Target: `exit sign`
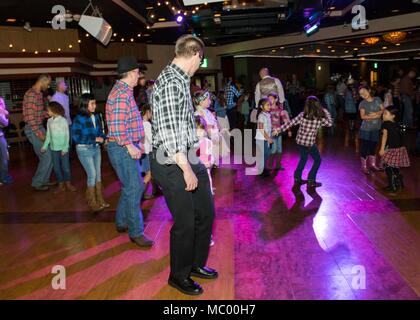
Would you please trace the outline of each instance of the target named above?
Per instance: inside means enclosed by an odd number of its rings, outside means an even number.
[[[207,68],[208,66],[208,59],[206,58],[204,58],[202,63],[200,67],[203,68]]]

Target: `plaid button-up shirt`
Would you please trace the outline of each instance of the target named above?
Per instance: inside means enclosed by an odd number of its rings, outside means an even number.
[[[231,83],[228,83],[225,88],[224,90],[225,92],[225,97],[226,101],[227,109],[231,109],[235,107],[236,107],[235,97],[238,98],[241,96],[241,92],[236,88],[236,86]]]
[[[132,143],[143,143],[144,135],[144,130],[142,122],[142,118],[134,98],[133,95],[133,89],[128,86],[125,82],[118,80],[115,84],[110,93],[106,105],[106,118],[108,129],[108,136],[115,139],[118,144],[122,146],[128,145]]]
[[[190,77],[175,64],[169,64],[162,72],[156,80],[151,97],[152,113],[153,120],[152,123],[152,144],[155,149],[163,148],[167,155],[167,163],[174,163],[174,155],[181,152],[187,154],[189,148],[198,146],[198,139],[194,119],[194,110],[192,104],[190,89]]]
[[[300,125],[296,138],[296,143],[299,145],[310,147],[315,144],[316,140],[317,130],[322,126],[331,127],[333,123],[331,117],[330,113],[328,111],[324,110],[326,117],[321,119],[317,119],[311,120],[305,118],[303,112],[301,113],[291,121],[285,124],[280,127],[280,131],[283,132],[287,130],[296,125]]]
[[[49,117],[46,111],[46,102],[44,99],[42,92],[38,92],[32,88],[25,93],[23,100],[23,120],[36,135],[38,135],[43,127],[43,120]]]

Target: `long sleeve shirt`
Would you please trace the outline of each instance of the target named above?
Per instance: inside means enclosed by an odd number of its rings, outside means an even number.
[[[241,96],[241,92],[231,83],[228,83],[226,87],[225,88],[225,97],[226,101],[227,109],[233,109],[235,106],[236,108],[235,98],[239,98]]]
[[[42,124],[44,119],[48,117],[45,107],[46,107],[46,103],[43,97],[42,92],[38,92],[32,88],[25,93],[23,101],[23,120],[36,135],[40,134],[43,127]]]
[[[198,146],[198,139],[195,126],[194,117],[194,111],[190,91],[190,77],[175,64],[169,64],[162,72],[156,80],[151,98],[152,110],[152,132],[153,148],[158,149],[162,148],[167,157],[166,164],[175,163],[174,158],[175,154],[180,153],[187,154],[189,148]]]
[[[54,101],[60,103],[63,107],[65,111],[65,117],[67,120],[69,125],[73,124],[72,123],[70,112],[69,97],[64,93],[58,92],[58,91],[52,96],[51,101]]]
[[[315,144],[316,140],[316,136],[319,128],[322,126],[331,127],[333,123],[330,113],[324,109],[325,114],[325,118],[317,119],[310,120],[305,118],[303,112],[301,113],[291,121],[285,124],[280,127],[280,132],[283,132],[287,130],[296,125],[300,125],[296,138],[296,143],[299,145],[306,146],[310,147]]]
[[[106,138],[102,127],[102,123],[100,119],[99,114],[94,114],[90,116],[81,115],[79,114],[74,118],[73,123],[71,127],[72,139],[75,144],[79,144],[90,145],[96,144],[96,138],[101,137],[104,139]]]
[[[283,88],[282,84],[278,78],[270,77],[272,76],[265,76],[261,81],[257,83],[255,91],[255,103],[257,107],[261,98],[266,98],[269,93],[273,92],[277,94],[279,98],[279,103],[284,103],[285,99],[284,89]]]
[[[55,117],[48,119],[47,126],[46,140],[43,145],[44,150],[50,146],[51,150],[55,151],[59,151],[68,152],[69,146],[69,139],[70,139],[68,122],[65,118],[61,116]]]
[[[109,132],[108,133],[108,137],[115,139],[119,145],[124,146],[134,143],[137,144],[143,143],[144,137],[144,131],[141,114],[140,113],[133,95],[133,89],[128,86],[125,82],[118,80],[115,84],[110,93],[106,105],[106,119]]]
[[[0,137],[4,136],[3,130],[2,130],[3,128],[8,126],[9,124],[9,120],[7,115],[6,112],[0,110]]]

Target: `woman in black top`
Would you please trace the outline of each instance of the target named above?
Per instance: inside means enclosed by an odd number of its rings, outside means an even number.
[[[400,173],[399,168],[404,167],[409,167],[410,163],[407,151],[402,143],[401,130],[398,121],[399,111],[396,107],[390,106],[385,109],[383,116],[382,133],[382,138],[381,147],[379,154],[382,158],[385,165],[385,169],[389,180],[389,185],[386,189],[389,191],[393,192],[403,188],[403,181]]]

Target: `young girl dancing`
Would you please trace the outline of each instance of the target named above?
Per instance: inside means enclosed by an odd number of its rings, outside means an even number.
[[[286,110],[284,110],[282,105],[279,101],[278,95],[275,93],[271,93],[267,95],[268,100],[269,98],[271,108],[270,110],[272,129],[272,131],[276,131],[280,128],[282,123],[286,123],[290,122],[289,116]],[[282,136],[280,133],[279,135],[272,137],[273,143],[271,147],[271,155],[268,162],[272,161],[272,170],[284,170],[281,164],[282,152]],[[291,130],[288,130],[288,134],[289,138],[293,136]]]
[[[49,117],[47,124],[47,128],[46,139],[41,150],[42,154],[46,152],[48,147],[50,147],[51,151],[54,172],[58,182],[58,187],[54,193],[61,192],[67,190],[72,192],[76,191],[75,187],[71,184],[71,174],[69,156],[69,148],[70,138],[68,122],[65,117],[65,111],[61,104],[54,102],[50,102],[47,109]]]
[[[382,135],[381,146],[379,154],[383,159],[385,166],[385,171],[387,175],[389,184],[386,190],[392,192],[394,192],[404,187],[402,175],[401,174],[399,168],[404,167],[409,167],[410,163],[407,151],[402,142],[401,131],[399,123],[399,111],[397,107],[390,106],[385,109],[383,114]]]
[[[307,181],[302,180],[302,172],[306,164],[309,153],[314,161],[313,165],[308,175],[307,187],[310,188],[320,187],[322,184],[316,181],[316,176],[321,163],[321,158],[316,143],[316,136],[319,128],[323,126],[326,127],[331,127],[333,123],[330,113],[325,109],[323,109],[320,102],[316,96],[309,96],[306,100],[303,113],[301,113],[290,122],[283,125],[281,127],[275,134],[278,134],[287,130],[296,125],[300,125],[296,138],[296,143],[297,143],[300,155],[300,160],[294,174],[295,185],[299,185],[303,184]]]
[[[106,138],[99,115],[95,113],[96,107],[96,101],[93,95],[85,93],[81,97],[79,106],[78,115],[74,118],[72,126],[72,138],[76,146],[76,151],[79,159],[87,175],[87,181],[86,198],[88,205],[92,211],[99,211],[110,206],[103,198],[101,178],[101,149],[100,144],[104,143]]]
[[[359,104],[360,115],[362,122],[359,132],[360,144],[360,150],[362,171],[366,174],[371,174],[370,170],[375,171],[382,170],[376,164],[376,148],[380,138],[381,120],[384,107],[380,98],[372,95],[371,89],[367,86],[360,86],[359,91],[360,97],[364,99]]]
[[[264,98],[259,101],[258,105],[257,118],[257,127],[255,139],[256,139],[258,164],[258,172],[261,173],[261,176],[266,177],[270,175],[267,167],[267,163],[270,153],[270,148],[273,143],[272,136],[272,128],[270,111],[271,107],[268,98]]]

